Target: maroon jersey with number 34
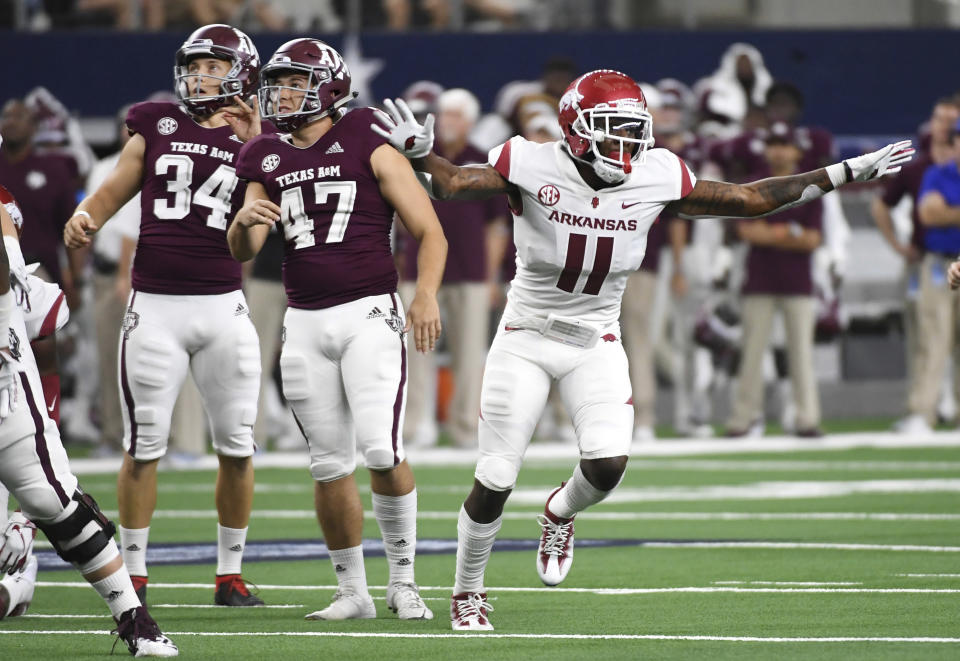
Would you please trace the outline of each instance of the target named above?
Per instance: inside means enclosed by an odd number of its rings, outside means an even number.
[[[147,102],[132,106],[125,122],[132,132],[140,134],[146,141],[141,199],[141,227],[132,275],[133,290],[156,294],[203,295],[227,293],[241,288],[241,265],[232,258],[226,240],[226,231],[235,214],[243,204],[245,186],[236,175],[236,160],[242,144],[234,135],[230,127],[206,128],[199,125],[177,104],[166,102]]]

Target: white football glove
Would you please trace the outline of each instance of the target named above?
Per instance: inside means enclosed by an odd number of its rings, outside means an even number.
[[[433,146],[434,138],[434,114],[428,114],[422,126],[417,122],[413,113],[402,99],[396,99],[396,103],[386,98],[383,103],[389,114],[380,110],[376,110],[376,115],[381,124],[371,124],[371,129],[383,137],[407,158],[412,160],[422,158],[429,154]]]
[[[828,173],[833,184],[837,187],[846,183],[867,181],[889,174],[894,174],[900,171],[902,166],[911,160],[916,151],[912,146],[912,140],[906,140],[888,145],[877,151],[849,159],[837,164],[832,165],[827,168]]]
[[[19,398],[19,374],[22,368],[19,362],[10,352],[8,347],[0,348],[0,424],[16,410]]]
[[[0,573],[12,574],[22,569],[31,552],[37,529],[35,525],[24,516],[20,511],[12,513],[0,541]]]

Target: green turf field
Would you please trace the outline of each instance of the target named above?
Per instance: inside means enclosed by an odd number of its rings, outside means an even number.
[[[382,556],[366,559],[368,578],[378,606],[378,619],[343,623],[305,622],[302,615],[327,605],[336,582],[328,559],[248,562],[244,570],[270,608],[236,611],[212,607],[213,564],[161,566],[151,569],[150,610],[187,659],[514,659],[774,659],[959,659],[960,648],[960,442],[957,447],[825,450],[766,453],[634,457],[616,496],[577,518],[577,540],[621,540],[629,546],[578,547],[570,577],[556,589],[539,583],[532,551],[496,551],[486,572],[494,634],[453,634],[447,617],[455,558],[451,551],[417,557],[417,576],[436,618],[427,622],[400,622],[384,606],[386,567]],[[44,571],[29,614],[0,622],[0,659],[105,658],[112,643],[106,609],[92,589],[78,586],[79,576],[73,571]],[[321,540],[312,514],[312,487],[305,469],[260,468],[249,541]],[[162,473],[158,510],[151,529],[151,544],[216,541],[212,471]],[[414,467],[420,485],[420,540],[455,540],[456,514],[472,480],[472,467],[464,465]],[[529,462],[507,507],[500,540],[535,540],[540,532],[535,519],[549,490],[570,474],[570,462]],[[113,477],[101,474],[81,478],[106,510],[116,510]],[[366,519],[365,539],[379,538],[374,520]],[[369,510],[368,481],[361,475],[362,493]]]

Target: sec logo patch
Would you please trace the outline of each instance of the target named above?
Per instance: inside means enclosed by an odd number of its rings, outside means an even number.
[[[280,159],[277,154],[271,154],[264,157],[261,164],[261,167],[264,172],[271,172],[276,169],[279,165]]]
[[[558,202],[560,195],[559,191],[556,186],[548,184],[541,187],[538,192],[538,198],[541,203],[546,206],[553,206]]]
[[[169,135],[175,132],[178,128],[178,124],[176,120],[170,117],[164,117],[157,121],[157,130],[162,135]]]

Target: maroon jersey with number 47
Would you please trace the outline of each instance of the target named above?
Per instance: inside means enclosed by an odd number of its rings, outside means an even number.
[[[125,122],[131,131],[140,134],[146,141],[141,200],[141,227],[132,275],[133,290],[157,294],[192,295],[221,294],[241,289],[241,265],[231,256],[226,239],[226,231],[235,214],[243,204],[245,186],[236,175],[236,160],[242,144],[234,135],[230,127],[206,128],[196,123],[188,113],[176,104],[167,102],[146,102],[132,106]],[[273,130],[268,124],[262,130]]]
[[[382,196],[370,163],[371,153],[386,141],[368,129],[374,118],[372,108],[359,108],[346,113],[313,145],[303,148],[293,146],[288,135],[259,135],[242,148],[236,170],[241,179],[262,183],[270,199],[281,207],[280,228],[284,238],[283,278],[290,308],[323,309],[369,296],[395,292],[398,278],[391,252],[390,233],[394,210]]]

